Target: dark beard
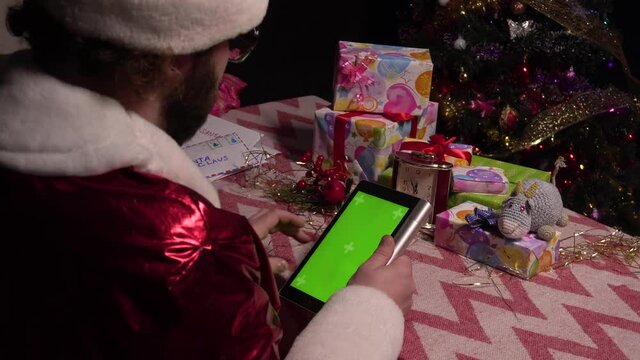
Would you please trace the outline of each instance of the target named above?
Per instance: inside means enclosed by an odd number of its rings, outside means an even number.
[[[202,55],[195,62],[194,69],[184,81],[168,98],[165,113],[166,131],[177,143],[181,145],[195,135],[197,131],[204,123],[215,101],[215,92],[217,83],[213,69],[210,63],[210,57]]]

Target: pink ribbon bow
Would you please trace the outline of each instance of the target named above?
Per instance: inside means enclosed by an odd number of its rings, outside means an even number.
[[[356,55],[355,60],[351,60],[350,57],[344,56],[340,57],[339,68],[338,84],[346,89],[350,89],[356,86],[365,87],[373,84],[374,82],[373,78],[367,73],[368,65],[375,60],[371,55],[366,55],[361,59]]]

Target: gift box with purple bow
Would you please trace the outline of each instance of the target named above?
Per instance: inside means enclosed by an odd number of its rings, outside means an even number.
[[[490,209],[482,205],[468,201],[436,215],[434,241],[436,245],[458,253],[469,258],[525,279],[528,279],[541,272],[551,269],[558,258],[559,248],[559,233],[549,242],[539,239],[532,233],[526,235],[518,240],[510,240],[503,237],[496,228],[497,214]]]
[[[423,49],[339,41],[338,62],[335,69],[335,82],[334,111],[359,111],[377,113],[421,115],[429,104],[433,66],[429,50]]]

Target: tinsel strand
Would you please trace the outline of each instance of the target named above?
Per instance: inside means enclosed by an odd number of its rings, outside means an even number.
[[[640,112],[640,105],[637,98],[633,97],[626,93],[614,88],[600,89],[584,93],[578,94],[571,99],[561,104],[543,111],[534,118],[528,126],[524,129],[523,134],[520,138],[514,139],[510,142],[507,152],[502,154],[487,154],[487,156],[501,157],[509,155],[528,148],[539,143],[564,129],[581,122],[590,119],[596,115],[605,113],[615,109],[626,107],[636,112]]]
[[[594,260],[600,257],[604,257],[618,261],[629,267],[636,269],[636,272],[640,271],[640,265],[638,259],[640,255],[640,237],[635,237],[627,235],[620,231],[616,230],[611,233],[606,235],[595,241],[578,241],[578,238],[585,233],[578,233],[573,235],[573,244],[570,246],[561,246],[559,254],[559,258],[556,264],[556,268],[566,266],[571,264],[589,260]]]
[[[605,50],[616,58],[620,63],[626,76],[637,85],[640,85],[640,81],[634,77],[626,59],[624,53],[621,43],[617,35],[611,30],[607,28],[594,16],[582,13],[578,14],[569,1],[547,0],[519,0],[524,4],[528,5],[537,11],[561,25],[575,35],[583,37],[589,41]]]

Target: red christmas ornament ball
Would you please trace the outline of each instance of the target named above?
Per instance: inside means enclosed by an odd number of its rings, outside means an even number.
[[[525,13],[526,9],[526,5],[519,1],[513,1],[511,4],[511,11],[516,15],[521,15]]]
[[[310,162],[308,161],[312,160],[312,153],[309,151],[308,151],[304,153],[301,158],[301,161],[307,163],[305,162]]]
[[[334,205],[339,204],[345,199],[346,193],[346,189],[344,184],[336,179],[332,179],[325,184],[322,188],[322,195],[325,201],[330,204]]]
[[[516,126],[518,121],[518,112],[510,106],[508,104],[502,111],[500,115],[499,122],[502,129],[509,131],[513,130]]]
[[[305,179],[300,179],[296,184],[296,188],[300,190],[304,190],[306,189],[308,184],[307,183]]]

